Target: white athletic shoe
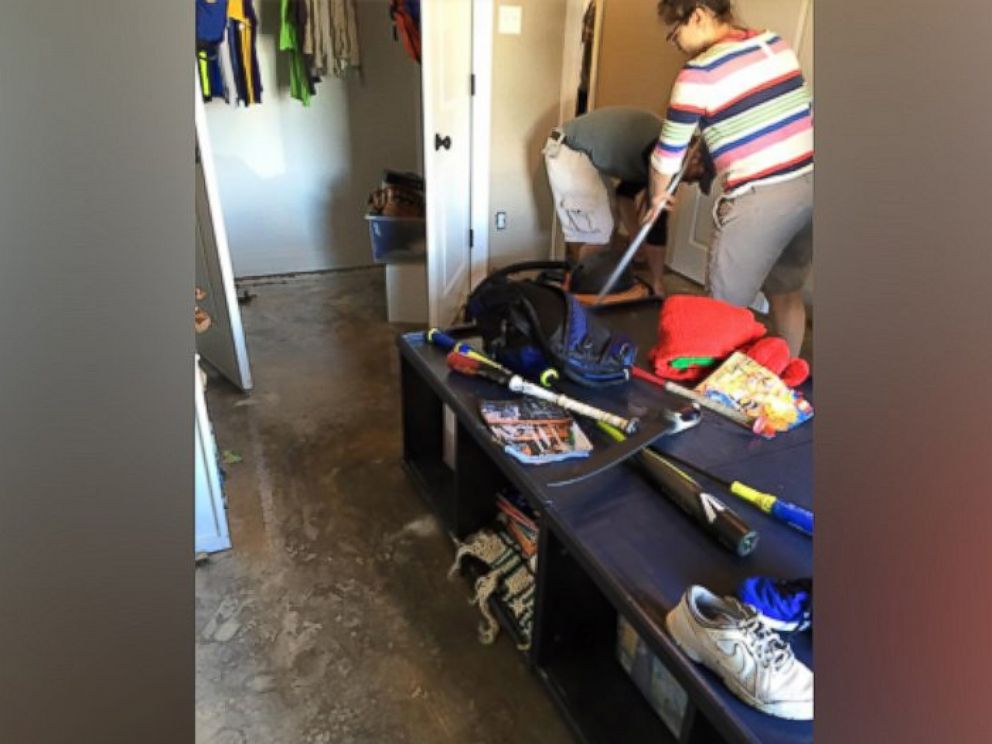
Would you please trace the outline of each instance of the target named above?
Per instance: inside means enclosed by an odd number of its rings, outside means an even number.
[[[694,661],[701,663],[718,674],[731,691],[751,706],[768,714],[787,719],[808,720],[813,719],[813,672],[795,657],[791,649],[779,635],[765,625],[755,610],[731,597],[721,598],[700,586],[690,586],[677,606],[666,616],[666,627],[679,647]]]

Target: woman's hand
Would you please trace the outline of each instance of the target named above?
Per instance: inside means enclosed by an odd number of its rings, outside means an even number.
[[[642,226],[649,223],[653,223],[664,209],[670,209],[674,202],[674,195],[668,192],[672,176],[661,174],[657,169],[651,168],[649,187],[646,192],[646,197],[640,206],[640,214],[639,221]]]
[[[675,202],[674,196],[667,193],[667,191],[663,191],[657,195],[653,195],[649,198],[642,196],[639,206],[639,222],[642,226],[656,221],[664,209],[670,209]]]

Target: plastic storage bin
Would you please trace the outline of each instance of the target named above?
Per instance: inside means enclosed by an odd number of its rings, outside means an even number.
[[[368,214],[364,217],[368,223],[373,260],[377,263],[403,263],[424,261],[426,254],[426,220],[421,217],[396,217]]]

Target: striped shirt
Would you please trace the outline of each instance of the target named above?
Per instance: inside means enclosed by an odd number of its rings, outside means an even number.
[[[811,97],[795,54],[783,39],[770,31],[739,31],[725,38],[685,64],[676,80],[659,140],[652,155],[652,166],[662,174],[673,175],[679,170],[693,133],[698,126],[727,192],[757,181],[783,180],[811,171],[813,167],[813,129]]]

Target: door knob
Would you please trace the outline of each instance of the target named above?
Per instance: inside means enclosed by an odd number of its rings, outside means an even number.
[[[442,138],[439,134],[435,133],[435,151],[440,150],[442,147],[447,150],[450,150],[451,144],[451,137],[447,136]]]

